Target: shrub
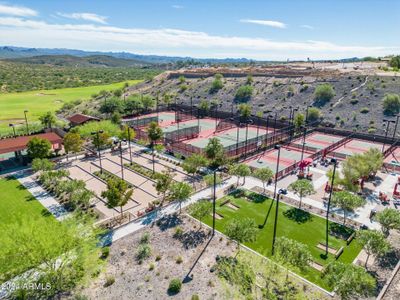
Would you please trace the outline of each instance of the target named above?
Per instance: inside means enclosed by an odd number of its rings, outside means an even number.
[[[324,104],[332,99],[335,95],[335,93],[332,86],[329,84],[321,84],[316,87],[314,94],[315,101],[323,105]]]
[[[101,250],[101,257],[102,259],[106,259],[109,255],[110,251],[110,248],[108,247],[103,247]]]
[[[386,94],[383,99],[383,105],[384,113],[390,115],[394,115],[399,113],[400,111],[400,96],[397,94]]]
[[[319,109],[314,107],[310,107],[312,108],[309,108],[308,113],[308,121],[311,122],[317,121],[321,116],[321,113]]]
[[[354,105],[358,103],[359,101],[357,99],[353,99],[349,102],[353,105]]]
[[[364,114],[368,113],[369,112],[369,108],[366,107],[362,107],[364,108],[361,108],[360,112]]]
[[[162,255],[157,255],[155,259],[155,261],[160,261],[162,257],[160,256]]]
[[[182,285],[181,279],[175,278],[171,280],[169,284],[168,291],[171,293],[179,293],[181,289]]]
[[[178,226],[179,227],[176,227],[174,235],[175,238],[177,238],[181,237],[183,233],[183,229],[182,228]]]
[[[107,275],[106,280],[104,284],[104,287],[108,287],[115,283],[115,279],[114,276],[108,276]]]
[[[176,259],[176,263],[179,264],[181,264],[183,261],[182,257],[180,256],[179,255]]]
[[[150,240],[150,234],[147,232],[146,232],[141,236],[140,240],[140,244],[148,244]]]
[[[235,99],[239,101],[247,101],[251,98],[253,91],[253,87],[249,85],[246,85],[239,87],[235,95]]]
[[[191,300],[200,300],[200,298],[197,294],[193,294],[195,295],[192,295]]]
[[[224,84],[223,85],[222,78],[223,78],[221,74],[216,74],[215,77],[214,81],[212,83],[211,87],[209,91],[210,93],[214,93],[223,88]]]
[[[149,270],[151,271],[154,270],[155,266],[152,262],[149,266]]]
[[[150,257],[151,253],[151,247],[147,244],[140,244],[137,251],[136,257],[139,262],[141,262],[145,259],[149,257]]]

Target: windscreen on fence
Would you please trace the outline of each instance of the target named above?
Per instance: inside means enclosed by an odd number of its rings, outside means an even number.
[[[151,116],[147,117],[141,118],[136,118],[125,120],[122,121],[129,126],[136,127],[144,127],[151,123],[151,122],[155,122],[158,123],[158,116]]]
[[[177,110],[175,116],[175,121],[177,122],[181,122],[191,120],[195,118],[190,111],[185,111]]]
[[[166,143],[172,143],[172,144],[179,141],[190,139],[198,137],[200,130],[199,126],[198,125],[194,125],[194,126],[180,128],[176,130],[170,132],[166,132],[165,135],[165,139]]]
[[[217,125],[215,133],[216,132],[220,132],[228,129],[235,128],[236,126],[236,124],[230,120],[222,119],[224,120],[219,121]]]

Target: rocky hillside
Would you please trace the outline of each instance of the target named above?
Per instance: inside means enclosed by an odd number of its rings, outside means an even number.
[[[277,111],[280,117],[289,115],[289,109],[285,108],[290,106],[299,107],[299,111],[304,111],[309,104],[318,107],[322,113],[322,125],[331,126],[352,130],[376,132],[382,134],[382,123],[385,116],[383,111],[382,100],[387,93],[393,93],[400,94],[400,77],[388,76],[369,75],[350,72],[345,74],[338,72],[319,72],[316,76],[312,73],[299,75],[294,72],[292,74],[271,76],[267,74],[254,75],[251,85],[253,89],[252,96],[244,101],[251,105],[254,114],[260,111],[266,115],[270,110]],[[223,86],[220,90],[212,92],[211,89],[215,76],[199,77],[187,73],[184,80],[172,72],[168,75],[164,73],[152,81],[135,86],[128,91],[132,94],[137,93],[148,93],[154,95],[168,93],[176,95],[177,102],[190,103],[191,99],[193,104],[198,104],[201,100],[218,101],[222,104],[222,109],[230,111],[233,104],[241,102],[235,96],[238,89],[247,84],[247,74],[243,74],[240,78],[236,73],[232,76],[226,75],[222,78]],[[335,96],[325,103],[319,103],[315,98],[314,93],[317,86],[328,83],[334,88]]]
[[[248,102],[252,107],[253,113],[261,112],[266,116],[269,111],[277,112],[279,117],[285,118],[289,116],[289,106],[299,107],[299,112],[305,112],[307,106],[311,105],[319,108],[322,114],[321,125],[365,132],[383,134],[383,118],[396,119],[392,116],[385,116],[382,105],[385,94],[390,93],[400,94],[400,77],[389,74],[378,75],[373,72],[354,69],[348,70],[338,69],[304,67],[300,68],[279,65],[258,68],[238,69],[200,69],[165,72],[157,76],[152,80],[128,88],[127,94],[149,94],[155,97],[158,93],[161,102],[164,94],[173,95],[172,99],[178,103],[183,103],[196,105],[202,100],[220,102],[222,110],[231,111],[232,107],[242,102]],[[332,86],[335,95],[329,100],[323,103],[315,99],[315,89],[321,84],[328,84]],[[236,95],[239,88],[248,84],[247,74],[253,74],[251,82],[252,90],[251,96],[246,99],[238,99]],[[74,111],[84,110],[98,115],[98,109],[102,100],[97,99],[74,109]],[[212,89],[216,74],[222,74],[220,89]]]

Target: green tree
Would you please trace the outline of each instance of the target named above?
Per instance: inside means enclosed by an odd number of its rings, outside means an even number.
[[[390,67],[397,69],[400,69],[400,57],[398,54],[397,56],[393,56],[390,61],[389,63]]]
[[[207,199],[202,199],[204,200],[200,200],[194,203],[189,207],[189,211],[191,215],[195,218],[199,220],[200,225],[200,229],[202,226],[202,219],[207,216],[211,214],[212,210],[212,204],[211,202],[206,200]]]
[[[320,119],[321,116],[321,112],[318,108],[314,107],[310,107],[308,111],[308,121],[312,123],[313,122],[315,122]]]
[[[170,198],[179,202],[180,210],[181,214],[181,210],[182,202],[186,201],[192,193],[193,191],[192,186],[185,182],[174,182],[171,187],[170,190]]]
[[[107,183],[107,190],[103,191],[101,194],[102,197],[107,199],[107,205],[109,208],[120,207],[121,220],[122,220],[123,208],[129,201],[133,193],[133,189],[130,189],[128,185],[124,180],[120,179],[109,179]]]
[[[32,168],[34,172],[50,171],[50,170],[54,169],[54,163],[48,160],[49,159],[34,158],[32,162]]]
[[[211,197],[213,194],[214,178],[214,174],[208,174],[203,177],[203,181],[205,182],[208,187],[211,187]],[[215,181],[216,185],[220,184],[222,183],[222,179],[220,175],[217,173],[215,177]]]
[[[208,101],[206,100],[201,100],[199,104],[199,109],[201,110],[203,117],[210,109],[210,105]]]
[[[192,154],[192,155],[186,158],[182,166],[183,170],[188,173],[193,175],[202,167],[203,167],[207,166],[208,162],[208,161],[203,155],[199,154]]]
[[[141,99],[142,105],[145,111],[149,111],[150,109],[154,108],[155,104],[155,100],[149,95],[144,95]]]
[[[387,236],[390,234],[390,230],[394,229],[396,230],[400,230],[400,213],[398,210],[390,208],[385,208],[384,210],[377,213],[376,215],[376,219],[381,225],[382,232]]]
[[[126,125],[123,125],[118,138],[128,140],[130,139],[132,141],[135,139],[136,133],[133,128],[130,127]]]
[[[399,113],[400,111],[400,96],[397,94],[391,93],[385,95],[382,101],[384,102],[382,102],[384,113],[387,115],[395,115]]]
[[[162,129],[158,124],[157,122],[151,122],[148,127],[147,130],[148,138],[149,138],[151,143],[150,146],[152,150],[153,170],[153,175],[155,172],[155,156],[154,149],[155,143],[163,137],[163,133]]]
[[[294,122],[295,130],[298,131],[299,131],[299,130],[303,125],[304,127],[305,121],[305,116],[303,114],[299,113],[294,116]]]
[[[3,282],[24,273],[24,276],[18,276],[19,286],[28,286],[32,284],[41,284],[49,289],[30,289],[22,288],[15,291],[11,297],[17,299],[49,299],[58,293],[68,291],[90,279],[93,274],[101,270],[101,263],[99,259],[100,250],[98,237],[101,232],[94,224],[94,220],[86,216],[74,214],[61,222],[50,222],[45,218],[36,218],[12,219],[12,223],[0,224],[0,229],[2,233],[2,245],[0,249],[0,280]],[[15,243],[18,239],[18,251],[15,251]],[[28,270],[36,271],[23,273]]]
[[[306,179],[300,179],[292,183],[288,186],[288,189],[292,191],[299,196],[300,200],[299,204],[299,208],[301,208],[302,201],[303,197],[311,195],[315,193],[315,191],[312,182]]]
[[[116,89],[113,91],[113,95],[117,97],[121,97],[122,95],[122,91],[123,93],[122,89]]]
[[[186,80],[184,76],[182,74],[181,77],[180,75],[178,79],[180,84],[186,83],[185,82]]]
[[[257,169],[254,173],[255,177],[262,181],[263,182],[264,194],[265,192],[265,185],[273,178],[274,174],[272,170],[268,167],[264,167],[266,168],[261,168]]]
[[[51,144],[47,139],[43,139],[38,137],[32,137],[27,144],[27,152],[28,156],[32,159],[39,158],[43,159],[49,157],[51,148]]]
[[[245,85],[238,88],[235,95],[235,100],[240,101],[249,101],[253,93],[253,86],[249,85]]]
[[[163,195],[162,196],[161,205],[162,205],[167,197],[167,194],[170,190],[170,188],[174,180],[173,181],[174,173],[169,169],[165,170],[164,170],[160,173],[156,173],[155,172],[154,177],[156,181],[155,184],[155,188],[158,193]]]
[[[361,197],[353,193],[346,191],[339,191],[333,193],[332,201],[332,205],[342,209],[343,210],[343,214],[344,220],[343,224],[345,224],[346,218],[348,212],[353,212],[354,210],[355,209],[364,205],[366,201]]]
[[[102,149],[107,147],[111,145],[111,141],[110,136],[107,131],[102,133],[92,135],[92,142],[95,147],[98,148]]]
[[[115,112],[122,112],[124,109],[124,103],[122,99],[115,97],[113,97],[103,101],[99,109],[101,113],[105,113],[111,114]]]
[[[141,100],[140,95],[136,94],[129,96],[126,100],[125,104],[125,108],[124,110],[128,113],[132,113],[132,112],[136,113],[140,113],[143,109],[143,104]]]
[[[111,121],[114,125],[115,124],[119,125],[121,122],[121,114],[117,111],[113,113],[111,117]]]
[[[75,153],[77,153],[82,150],[81,149],[83,144],[83,140],[81,138],[80,134],[77,132],[69,132],[64,136],[63,141],[63,143],[65,151],[67,154],[67,158],[68,160],[68,155],[70,152]]]
[[[240,163],[241,164],[235,164],[230,167],[229,172],[231,175],[236,176],[237,176],[237,187],[239,184],[240,177],[243,177],[243,186],[245,183],[245,179],[247,175],[248,177],[251,173],[250,167],[248,165]]]
[[[238,105],[238,109],[240,116],[243,119],[241,120],[247,121],[248,119],[251,115],[251,107],[250,105],[245,103],[242,103]]]
[[[376,280],[362,268],[352,264],[345,264],[341,262],[336,261],[329,264],[325,269],[323,275],[327,282],[342,299],[353,299],[361,297],[368,297],[373,295],[375,291],[376,287]]]
[[[331,100],[335,95],[334,89],[333,88],[331,84],[325,83],[326,84],[321,84],[317,86],[314,92],[314,97],[315,101],[322,105]]]
[[[274,257],[279,261],[284,264],[292,266],[301,270],[303,270],[307,268],[312,260],[312,256],[308,248],[305,244],[299,242],[282,236],[277,238],[275,244],[275,248]]]
[[[357,234],[357,240],[363,247],[366,253],[367,253],[367,257],[365,262],[365,266],[367,269],[368,260],[371,254],[375,255],[377,257],[381,256],[387,253],[390,249],[390,244],[382,233],[376,230],[360,230]]]
[[[214,138],[210,138],[208,143],[204,150],[206,156],[210,161],[210,166],[214,168],[218,168],[220,166],[224,165],[226,161],[224,154],[224,148],[222,144],[218,138],[216,137],[212,137]]]
[[[52,125],[56,123],[56,118],[54,114],[55,113],[49,112],[46,113],[40,116],[39,119],[42,125],[46,128],[52,128]]]
[[[250,242],[254,242],[257,237],[258,229],[256,225],[255,220],[251,218],[232,218],[226,223],[225,228],[225,232],[227,236],[231,239],[236,241],[238,254],[240,250],[240,243]]]

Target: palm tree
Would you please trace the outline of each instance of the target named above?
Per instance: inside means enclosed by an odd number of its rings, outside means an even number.
[[[148,127],[147,132],[149,138],[151,142],[152,155],[153,163],[153,175],[155,172],[155,159],[154,146],[156,142],[157,141],[163,137],[163,132],[161,128],[158,124],[157,122],[151,122]]]

